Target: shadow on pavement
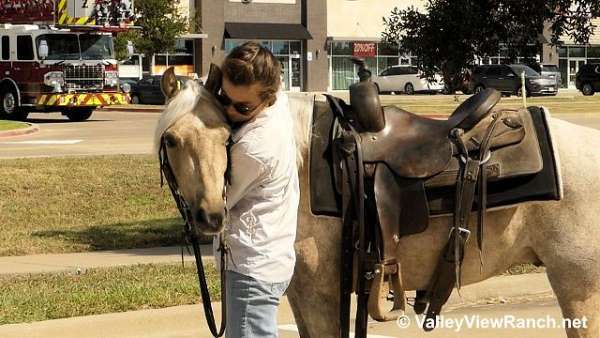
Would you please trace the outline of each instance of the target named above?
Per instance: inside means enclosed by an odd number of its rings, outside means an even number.
[[[93,250],[109,250],[156,247],[165,246],[174,246],[184,244],[182,220],[178,218],[169,218],[165,219],[160,219],[127,223],[120,223],[100,225],[77,229],[47,230],[34,232],[32,236],[43,238],[53,238],[61,241],[78,245],[87,245]],[[212,237],[208,236],[200,239],[202,244],[207,244],[212,243]]]

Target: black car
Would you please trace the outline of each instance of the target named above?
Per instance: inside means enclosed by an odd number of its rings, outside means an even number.
[[[165,104],[165,98],[161,90],[160,86],[162,75],[151,75],[153,76],[148,76],[141,79],[131,86],[131,90],[130,95],[132,104]],[[182,87],[184,82],[191,79],[188,77],[180,76],[176,76]]]
[[[486,88],[494,88],[506,95],[521,95],[521,74],[525,72],[525,86],[527,95],[556,95],[558,90],[556,78],[541,75],[530,67],[526,65],[518,64],[511,64],[507,65],[485,65],[476,67],[473,71],[471,82],[471,88],[475,94]]]
[[[576,88],[582,92],[585,96],[593,95],[595,92],[600,90],[600,64],[586,64],[581,66],[580,66],[579,70],[576,75],[576,81],[575,79]]]

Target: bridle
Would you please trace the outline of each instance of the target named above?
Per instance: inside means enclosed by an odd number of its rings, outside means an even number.
[[[166,180],[176,204],[184,222],[184,234],[187,242],[192,244],[195,259],[201,295],[202,302],[207,322],[212,335],[216,338],[223,336],[226,325],[226,305],[225,272],[229,247],[222,233],[219,234],[220,269],[221,285],[221,324],[218,332],[215,320],[202,259],[197,232],[193,230],[191,209],[181,194],[175,177],[171,168],[167,154],[167,144],[163,134],[160,140],[160,145],[158,153],[160,166],[161,189],[164,184],[163,177]],[[230,176],[231,168],[229,152],[230,152],[231,138],[227,142],[227,169],[225,173],[225,183],[223,189],[223,197],[224,205],[226,205],[226,187],[230,182]],[[228,222],[228,211],[225,206],[225,221]]]

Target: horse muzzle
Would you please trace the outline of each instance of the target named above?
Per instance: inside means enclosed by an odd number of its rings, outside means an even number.
[[[225,212],[207,212],[203,209],[197,209],[192,211],[192,215],[193,223],[197,230],[199,232],[205,235],[215,235],[219,233],[223,230],[224,226]]]

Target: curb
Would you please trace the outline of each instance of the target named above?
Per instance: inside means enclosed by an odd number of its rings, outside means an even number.
[[[111,106],[107,106],[100,109],[98,110],[105,111],[114,111],[125,112],[146,113],[162,113],[164,108],[160,107],[135,107],[119,106],[115,107]]]
[[[39,131],[39,127],[37,125],[30,123],[26,123],[30,126],[29,127],[10,130],[4,131],[0,131],[0,138],[5,138],[31,134]]]

